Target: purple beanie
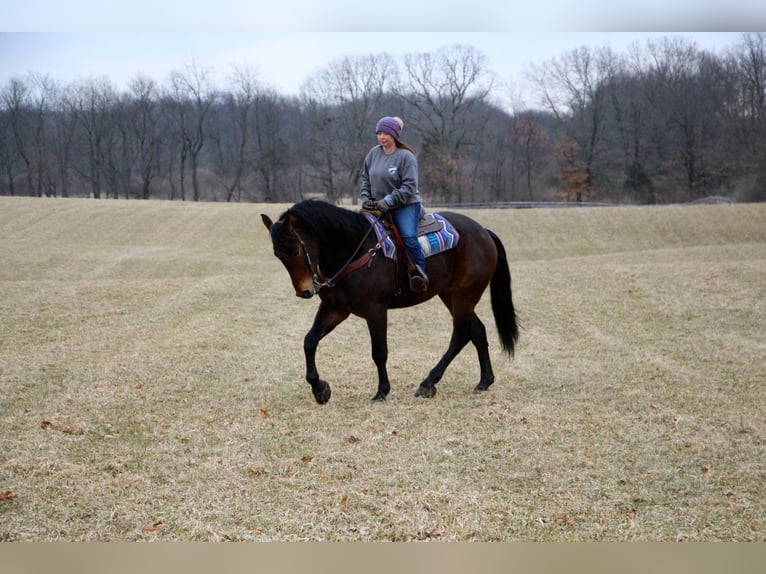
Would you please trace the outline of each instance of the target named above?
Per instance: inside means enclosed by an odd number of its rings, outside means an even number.
[[[401,119],[397,117],[392,117],[386,116],[379,120],[376,125],[376,133],[383,132],[390,135],[399,141],[403,123]]]

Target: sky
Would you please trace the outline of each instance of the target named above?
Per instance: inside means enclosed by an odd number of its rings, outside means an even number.
[[[181,71],[191,63],[212,69],[217,79],[224,80],[235,66],[253,68],[261,81],[285,95],[297,95],[305,79],[341,57],[388,53],[396,57],[413,52],[432,52],[455,43],[472,46],[487,56],[490,68],[504,84],[523,84],[526,70],[583,45],[595,48],[607,45],[622,53],[631,43],[653,37],[682,36],[694,40],[701,48],[717,51],[733,46],[742,30],[766,29],[766,2],[759,0],[646,0],[634,7],[607,0],[509,2],[505,0],[473,0],[460,11],[445,9],[443,0],[393,1],[372,4],[351,0],[282,0],[262,1],[212,0],[138,0],[117,4],[87,0],[0,0],[0,89],[11,78],[33,72],[67,83],[80,78],[107,76],[120,90],[139,72],[163,83],[171,71]]]
[[[24,77],[28,72],[45,75],[65,83],[81,78],[107,76],[119,89],[125,89],[130,79],[140,72],[163,84],[172,70],[182,71],[191,63],[211,69],[218,80],[224,82],[235,66],[253,68],[261,82],[274,88],[282,95],[297,95],[306,78],[342,57],[388,53],[396,57],[415,52],[434,52],[442,47],[459,44],[472,46],[484,54],[502,84],[524,84],[524,75],[532,63],[541,64],[579,46],[601,47],[608,46],[623,53],[631,43],[659,37],[687,37],[703,48],[715,51],[729,48],[741,37],[739,32],[694,33],[686,32],[637,33],[633,32],[607,33],[603,32],[491,33],[442,32],[422,33],[295,32],[281,33],[246,32],[124,32],[114,33],[92,32],[37,32],[33,33],[0,33],[0,87],[12,77]]]

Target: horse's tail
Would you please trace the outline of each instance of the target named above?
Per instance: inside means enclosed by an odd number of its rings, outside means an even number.
[[[497,263],[490,283],[491,305],[503,349],[512,357],[514,353],[519,334],[517,319],[512,299],[511,282],[511,276],[506,251],[499,237],[492,230],[487,230],[495,243],[498,255]]]

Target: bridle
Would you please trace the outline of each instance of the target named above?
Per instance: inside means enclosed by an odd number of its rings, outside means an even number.
[[[293,232],[297,238],[304,253],[306,262],[312,277],[315,293],[324,287],[334,287],[337,282],[349,273],[365,265],[371,265],[372,259],[382,247],[379,242],[373,247],[357,258],[357,256],[381,216],[371,223],[371,224],[354,251],[346,262],[332,277],[328,278],[322,273],[319,267],[318,257],[315,265],[304,241],[298,232],[293,229]]]

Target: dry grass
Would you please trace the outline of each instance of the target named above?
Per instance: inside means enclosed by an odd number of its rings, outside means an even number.
[[[386,404],[372,404],[375,377],[364,323],[351,318],[321,344],[317,364],[335,392],[329,405],[316,406],[303,377],[302,340],[318,303],[294,298],[286,273],[273,256],[258,214],[278,215],[283,206],[272,206],[0,198],[0,540],[766,540],[766,446],[764,367],[766,359],[766,205],[469,212],[501,235],[511,256],[515,299],[524,326],[516,360],[507,362],[492,338],[497,383],[488,394],[470,394],[479,376],[474,352],[468,348],[448,371],[434,400],[415,399],[411,393],[447,345],[425,345],[430,321],[448,326],[447,312],[436,302],[390,314],[390,367],[393,389]],[[478,311],[493,331],[487,296]]]

